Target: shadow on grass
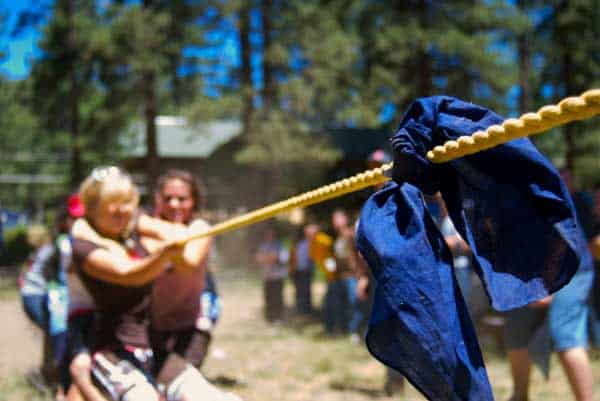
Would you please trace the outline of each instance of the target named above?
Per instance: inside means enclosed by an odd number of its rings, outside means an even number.
[[[320,313],[316,310],[308,314],[299,314],[295,309],[291,308],[286,308],[285,314],[286,318],[284,324],[287,327],[296,331],[302,332],[308,328],[313,328],[316,326],[322,326],[322,319]]]
[[[385,395],[384,391],[381,389],[370,388],[370,387],[347,383],[337,382],[335,381],[330,384],[330,388],[335,391],[349,392],[353,392],[361,394],[371,398],[377,398],[384,397]]]
[[[242,380],[238,380],[237,378],[229,376],[223,375],[218,375],[218,376],[207,378],[208,381],[216,386],[220,387],[231,388],[244,388],[248,386],[246,382]]]

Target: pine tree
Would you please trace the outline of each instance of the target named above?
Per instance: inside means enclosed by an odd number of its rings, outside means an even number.
[[[44,29],[44,37],[39,45],[43,55],[33,66],[32,75],[34,92],[35,110],[42,118],[42,124],[52,135],[59,136],[66,135],[68,139],[68,146],[70,157],[70,166],[69,181],[72,187],[77,187],[86,171],[85,154],[89,149],[87,145],[97,132],[93,122],[97,113],[101,112],[97,105],[102,94],[95,85],[96,66],[93,47],[98,17],[94,1],[60,0],[53,5],[52,17]]]
[[[544,60],[542,71],[541,85],[538,89],[538,98],[543,102],[553,102],[562,97],[577,95],[586,90],[600,85],[600,43],[597,39],[600,34],[600,0],[546,1],[545,16],[537,28],[537,36],[544,41],[538,52]],[[556,158],[557,162],[575,171],[584,183],[593,183],[600,171],[600,132],[595,121],[568,124],[560,129],[563,134],[564,144],[557,144],[555,138],[540,138],[540,143],[553,144],[555,146],[545,146],[556,157],[556,150],[562,148],[563,155]]]

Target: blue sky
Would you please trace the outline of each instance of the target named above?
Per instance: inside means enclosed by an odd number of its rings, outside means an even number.
[[[6,18],[0,26],[0,52],[4,53],[4,58],[0,60],[0,75],[10,79],[22,79],[28,76],[31,69],[31,61],[40,54],[36,44],[41,36],[39,28],[32,28],[21,32],[15,37],[12,33],[21,11],[28,8],[41,7],[48,8],[53,0],[0,0],[0,14]],[[207,95],[217,95],[213,87],[223,85],[227,85],[230,78],[228,74],[230,68],[235,68],[239,63],[239,46],[237,42],[237,36],[232,25],[207,33],[207,41],[212,42],[220,42],[220,45],[211,49],[187,49],[186,54],[192,56],[197,55],[217,62],[213,69],[211,77],[207,79]],[[253,79],[259,87],[261,82],[260,71],[261,58],[255,56],[252,61],[255,65]],[[253,15],[253,23],[256,24],[260,22],[258,15]],[[254,45],[260,45],[260,40],[253,38]],[[98,4],[102,4],[103,0],[97,0]],[[187,73],[183,69],[182,74]]]
[[[0,12],[5,18],[4,22],[0,26],[0,50],[4,53],[4,57],[0,62],[0,74],[11,79],[20,79],[26,77],[30,71],[31,65],[30,60],[36,56],[39,51],[35,45],[40,36],[39,31],[32,29],[22,32],[16,37],[10,35],[17,20],[19,12],[28,7],[30,2],[26,1],[0,0]],[[40,2],[35,1],[31,1],[32,5]]]

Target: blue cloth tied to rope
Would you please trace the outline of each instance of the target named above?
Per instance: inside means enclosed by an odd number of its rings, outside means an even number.
[[[453,273],[452,256],[425,204],[422,194],[441,193],[451,218],[460,234],[468,243],[473,254],[473,264],[495,309],[502,311],[521,306],[544,297],[568,283],[580,264],[589,255],[568,191],[557,172],[528,139],[519,139],[483,152],[442,164],[432,164],[425,156],[428,150],[447,141],[501,123],[503,119],[488,109],[447,96],[418,99],[409,108],[392,140],[394,155],[393,181],[369,198],[362,211],[357,234],[357,246],[372,270],[377,283],[373,308],[366,342],[372,354],[387,365],[401,372],[430,400],[494,400],[473,326]]]

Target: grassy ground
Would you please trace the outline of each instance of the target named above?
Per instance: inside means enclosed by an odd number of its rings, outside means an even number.
[[[219,385],[242,396],[247,401],[283,400],[288,401],[365,401],[379,398],[387,399],[381,390],[384,378],[384,368],[369,356],[364,346],[352,344],[346,336],[332,339],[323,336],[321,325],[314,319],[301,319],[290,316],[284,325],[272,326],[264,324],[261,313],[261,287],[256,277],[235,273],[220,272],[219,282],[224,304],[224,314],[216,333],[204,371],[207,377]],[[4,329],[0,332],[0,401],[48,400],[31,388],[24,376],[39,362],[39,337],[22,315],[18,298],[14,292],[0,289],[0,314],[3,318]],[[483,338],[487,366],[497,399],[503,401],[509,398],[511,386],[508,364],[490,338]],[[532,400],[559,401],[572,399],[567,382],[557,362],[554,359],[550,381],[544,381],[537,371],[533,375]],[[410,385],[403,395],[394,398],[410,401],[424,400]],[[597,395],[600,395],[600,360],[596,357],[593,361]],[[289,304],[293,297],[289,285],[285,292]],[[323,291],[323,285],[317,285],[318,299]]]

